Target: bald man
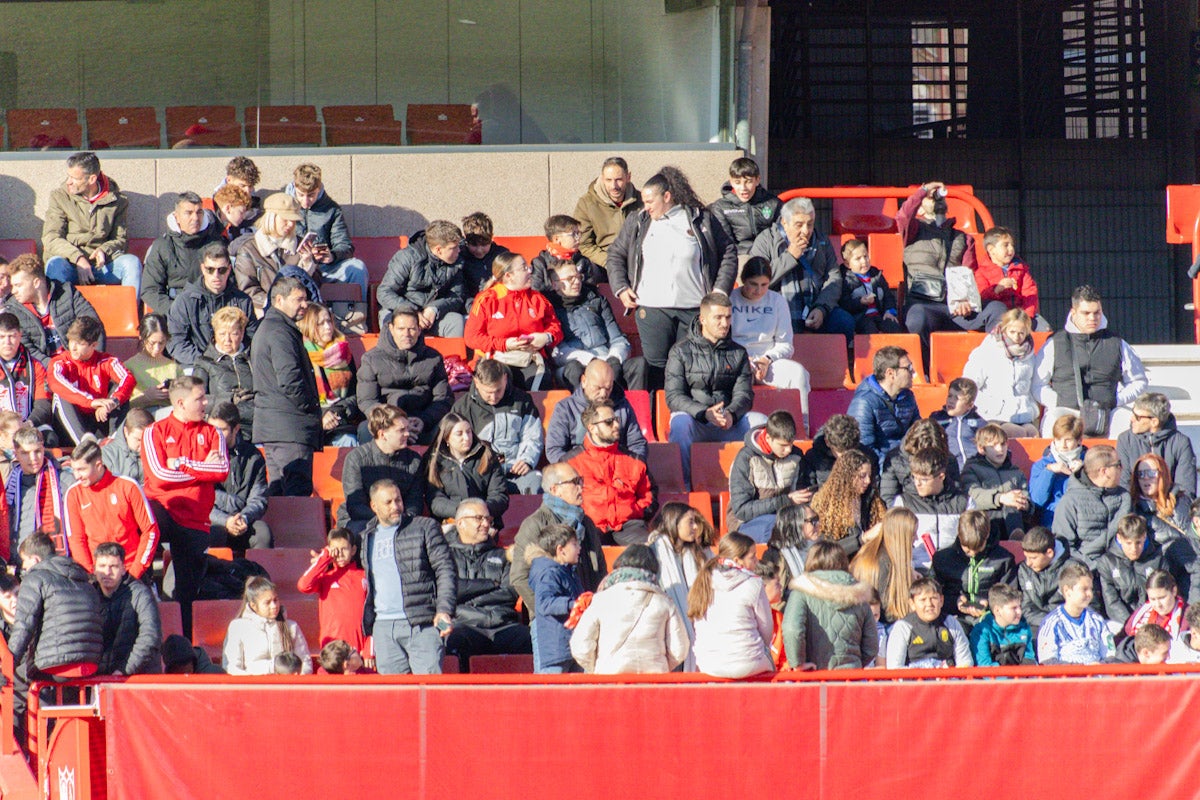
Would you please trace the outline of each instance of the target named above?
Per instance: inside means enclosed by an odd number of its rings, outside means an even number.
[[[582,452],[585,432],[581,416],[588,403],[603,400],[613,400],[620,431],[619,448],[642,461],[646,461],[648,445],[632,408],[622,394],[614,395],[615,373],[610,363],[597,358],[588,364],[581,377],[579,386],[571,395],[554,406],[545,440],[546,457],[552,463],[566,461]]]

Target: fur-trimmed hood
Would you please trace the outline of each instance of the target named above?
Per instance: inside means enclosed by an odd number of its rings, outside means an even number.
[[[864,583],[856,581],[849,573],[842,571],[819,571],[800,575],[791,581],[790,588],[818,599],[826,601],[841,609],[864,603],[869,603],[872,596],[872,587]]]

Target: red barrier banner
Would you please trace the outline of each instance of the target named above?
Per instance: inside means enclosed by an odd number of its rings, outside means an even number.
[[[1007,680],[729,683],[582,683],[442,684],[347,680],[340,683],[131,683],[101,687],[101,712],[106,721],[109,797],[137,800],[154,797],[253,797],[260,800],[331,796],[486,799],[557,797],[817,798],[876,797],[1193,797],[1197,744],[1194,721],[1200,684],[1188,675]]]

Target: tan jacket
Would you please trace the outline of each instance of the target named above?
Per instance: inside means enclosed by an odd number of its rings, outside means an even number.
[[[580,253],[602,268],[606,265],[608,247],[615,239],[627,217],[642,208],[639,191],[630,183],[626,187],[625,199],[619,206],[613,203],[598,178],[593,181],[588,190],[578,201],[573,215],[581,224]]]
[[[102,249],[110,260],[126,252],[128,199],[121,193],[115,181],[102,175],[108,182],[108,190],[93,204],[87,198],[68,194],[65,185],[51,192],[44,222],[42,238],[44,259],[60,256],[72,262],[81,256],[89,258],[97,248]]]

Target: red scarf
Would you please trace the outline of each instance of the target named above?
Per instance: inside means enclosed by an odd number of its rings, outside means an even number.
[[[109,191],[109,182],[106,176],[101,172],[98,177],[97,188],[98,186],[99,192],[93,197],[87,199],[89,203],[94,204]]]
[[[579,250],[572,248],[566,248],[559,245],[552,241],[547,242],[547,249],[552,255],[561,260],[568,261],[573,261]]]

